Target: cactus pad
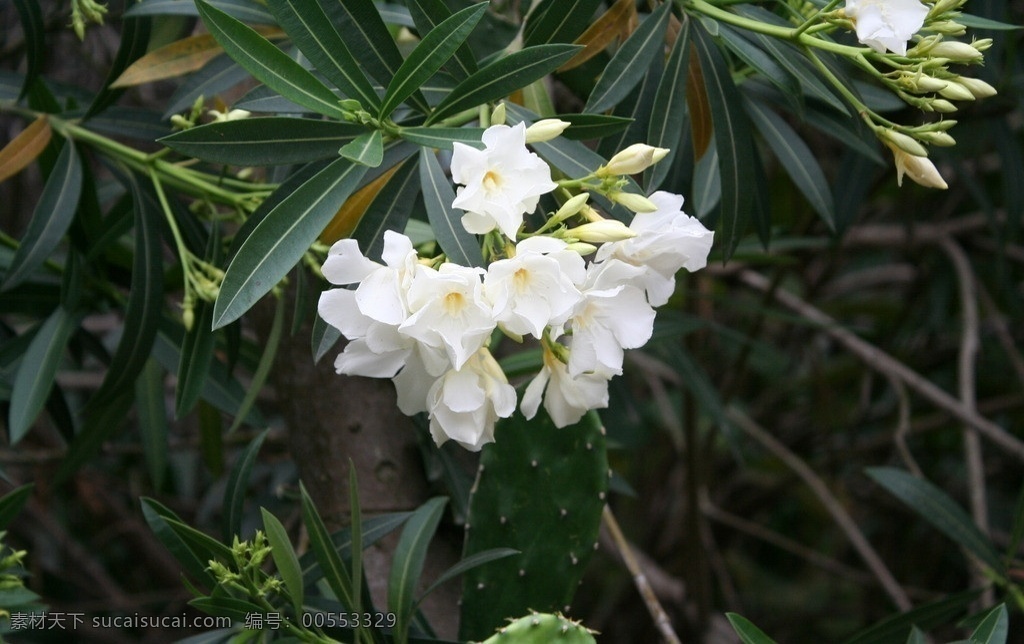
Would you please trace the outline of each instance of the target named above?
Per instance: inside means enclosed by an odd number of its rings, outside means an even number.
[[[608,468],[604,433],[596,413],[591,412],[575,425],[558,429],[542,409],[531,422],[518,414],[498,424],[495,443],[484,446],[478,475],[471,494],[467,525],[465,557],[492,548],[509,547],[522,553],[483,565],[465,573],[461,614],[460,639],[485,639],[508,618],[535,609],[546,612],[567,611],[596,543],[608,482]]]
[[[481,644],[596,644],[592,631],[582,626],[577,622],[566,618],[559,614],[543,614],[534,612],[530,615],[512,621]]]

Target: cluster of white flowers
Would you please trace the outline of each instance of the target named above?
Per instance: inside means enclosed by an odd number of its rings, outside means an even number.
[[[536,414],[541,402],[559,428],[577,422],[588,410],[608,406],[608,380],[622,372],[623,350],[641,347],[652,335],[655,307],[667,302],[674,289],[674,274],[683,267],[691,271],[704,267],[714,234],[681,210],[683,197],[663,192],[627,200],[642,208],[629,226],[603,219],[587,204],[586,191],[569,199],[542,230],[532,233],[521,232],[525,215],[537,209],[540,196],[558,188],[548,165],[527,148],[527,129],[521,124],[511,127],[496,124],[485,131],[482,150],[455,143],[451,174],[459,186],[453,206],[466,211],[462,224],[472,233],[499,236],[505,250],[484,269],[461,266],[438,258],[421,260],[408,237],[387,231],[381,264],[364,257],[354,239],[334,243],[323,266],[324,277],[338,286],[357,285],[354,289],[332,289],[322,294],[318,310],[325,321],[340,330],[350,342],[334,364],[339,373],[393,379],[402,413],[429,412],[431,433],[438,445],[450,439],[473,451],[494,440],[495,422],[514,413],[517,395],[487,346],[495,328],[517,340],[532,335],[543,347],[543,368],[526,388],[520,407],[527,419]],[[664,154],[646,146],[624,151],[596,173],[594,186],[615,185],[613,197],[619,195],[617,179],[608,180],[608,168],[622,167],[629,158],[646,155],[648,165]],[[569,229],[562,222],[578,215],[589,222]],[[591,243],[604,242],[589,263],[583,259],[596,249]],[[549,123],[535,125],[533,132],[550,130]]]

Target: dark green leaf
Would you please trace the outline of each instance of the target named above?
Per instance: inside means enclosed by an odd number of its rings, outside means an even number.
[[[265,509],[261,508],[263,521],[274,562],[290,597],[297,617],[303,614],[304,588],[302,573],[297,556],[284,527],[276,517]]]
[[[195,304],[195,317],[191,329],[187,330],[182,347],[177,376],[177,384],[175,392],[175,417],[181,418],[191,411],[199,399],[206,381],[213,354],[216,339],[211,324],[213,313],[213,306],[210,302],[200,301]]]
[[[247,166],[284,165],[303,163],[336,156],[340,147],[366,131],[362,126],[334,121],[283,117],[265,117],[213,123],[181,131],[159,140],[165,145],[182,154],[211,162]]]
[[[164,370],[155,359],[149,358],[135,381],[135,398],[139,430],[147,468],[154,488],[158,490],[162,488],[167,466],[168,444],[168,432],[167,413],[165,401]]]
[[[988,611],[977,627],[973,631],[970,636],[970,644],[1005,644],[1009,633],[1009,619],[1005,604],[999,604]]]
[[[443,584],[469,570],[486,563],[521,553],[520,551],[510,548],[495,548],[475,553],[466,557],[442,573],[419,597],[416,602],[417,606],[432,592]]]
[[[37,0],[15,0],[14,5],[19,15],[22,28],[27,62],[26,72],[17,95],[17,100],[24,98],[30,87],[39,76],[46,52],[46,30],[41,8]]]
[[[248,71],[239,65],[235,61],[225,54],[221,54],[211,60],[199,70],[187,76],[171,97],[162,116],[163,119],[168,119],[174,114],[191,109],[197,99],[201,96],[205,97],[219,95],[250,77]],[[184,4],[177,0],[169,0],[178,4]]]
[[[509,54],[484,67],[456,86],[436,107],[425,122],[429,125],[444,118],[506,96],[554,71],[576,53],[581,47],[572,45],[556,45],[552,44],[533,47]]]
[[[644,173],[644,186],[648,194],[660,186],[668,174],[682,134],[687,112],[686,91],[690,45],[689,40],[689,21],[687,21],[678,33],[658,87],[650,120],[646,142],[650,145],[671,150],[667,156]]]
[[[364,549],[376,543],[399,528],[413,513],[403,512],[370,517],[363,521],[362,544]],[[330,535],[334,549],[338,552],[343,560],[351,560],[351,552],[353,545],[351,529],[347,528]],[[303,575],[307,585],[319,581],[323,576],[316,559],[315,553],[308,551],[299,559],[303,569]]]
[[[1001,574],[1005,573],[1005,568],[992,544],[978,529],[964,510],[939,488],[927,481],[919,479],[908,473],[894,468],[868,468],[867,474],[935,527],[986,565]]]
[[[60,485],[76,472],[80,466],[94,457],[100,450],[103,444],[115,435],[123,425],[133,401],[132,389],[130,387],[115,394],[113,398],[101,405],[94,405],[89,409],[83,428],[68,447],[66,455],[54,476],[54,486]]]
[[[754,624],[745,618],[735,613],[726,613],[726,617],[744,644],[774,644],[774,640],[770,638]]]
[[[329,325],[318,315],[315,319],[311,336],[311,346],[314,362],[318,363],[323,356],[334,347],[341,338],[341,332],[336,328]]]
[[[907,639],[906,644],[928,644],[928,639],[923,631],[922,631],[915,626],[911,628],[911,631]]]
[[[270,331],[260,353],[260,359],[254,372],[248,389],[232,424],[228,429],[228,433],[234,432],[243,422],[248,415],[265,383],[275,359],[278,350],[283,329],[285,305],[283,298],[278,298],[275,308],[275,312]]]
[[[337,98],[334,93],[309,72],[254,30],[202,0],[196,0],[196,5],[208,29],[230,56],[249,71],[254,77],[286,98],[315,112],[341,119],[345,119],[345,113],[340,109]]]
[[[206,587],[212,589],[215,585],[215,579],[208,569],[206,561],[199,558],[189,545],[182,540],[170,527],[166,520],[181,522],[177,515],[157,501],[144,497],[141,501],[143,515],[150,528],[156,536],[188,573]]]
[[[624,131],[634,122],[633,118],[612,115],[571,113],[557,115],[553,117],[570,123],[570,127],[563,132],[562,136],[571,140],[587,140],[600,139]]]
[[[590,24],[596,10],[600,4],[600,0],[543,0],[532,9],[524,28],[524,45],[528,47],[551,43],[572,43]]]
[[[304,486],[300,486],[302,505],[303,520],[309,534],[310,546],[323,573],[324,577],[337,599],[347,610],[351,610],[356,604],[351,583],[351,578],[321,518]]]
[[[283,278],[300,259],[355,188],[365,172],[366,167],[342,158],[332,163],[280,202],[257,226],[243,243],[228,267],[214,311],[214,327],[219,328],[237,319]]]
[[[962,13],[956,17],[955,21],[971,29],[1002,30],[1011,30],[1024,29],[1024,26],[1020,25],[1006,23],[978,16]]]
[[[414,157],[407,160],[399,167],[386,185],[373,200],[360,220],[352,234],[352,238],[356,239],[365,256],[376,261],[381,258],[384,242],[384,233],[389,230],[402,232],[410,216],[420,190],[420,182],[417,170],[418,159]]]
[[[375,130],[360,135],[340,148],[339,154],[355,163],[372,168],[379,167],[383,160],[383,140],[380,130]]]
[[[270,7],[278,21],[306,57],[313,63],[314,67],[348,97],[359,101],[364,108],[373,110],[379,107],[380,100],[372,85],[362,72],[356,60],[317,0],[283,0],[270,3]]]
[[[925,630],[947,623],[965,611],[971,602],[982,593],[978,591],[968,591],[947,597],[918,607],[904,613],[899,613],[886,618],[848,639],[844,644],[886,644],[904,638],[911,627],[916,626]]]
[[[274,25],[274,19],[267,10],[264,4],[251,0],[209,0],[208,4],[241,21],[257,24]],[[198,16],[199,12],[194,2],[184,2],[180,0],[143,0],[128,9],[125,13],[126,17],[157,15],[181,15]]]
[[[835,230],[835,204],[825,176],[813,153],[807,145],[787,123],[764,105],[754,100],[745,100],[745,107],[753,122],[767,142],[795,184],[824,222],[831,230]]]
[[[416,29],[422,34],[427,34],[452,15],[451,11],[443,0],[413,0],[409,4],[409,10]],[[455,79],[461,81],[478,70],[476,60],[468,44],[462,44],[456,51],[452,59],[446,63],[445,68]]]
[[[260,433],[256,438],[252,440],[239,457],[232,469],[225,488],[223,503],[223,514],[222,535],[226,541],[230,541],[233,535],[241,535],[243,508],[251,472],[263,443],[270,429]]]
[[[120,44],[114,60],[109,69],[101,90],[95,97],[85,114],[84,121],[98,114],[115,102],[124,92],[124,88],[111,88],[111,84],[134,62],[148,51],[151,32],[151,19],[147,17],[125,18],[121,25]]]
[[[220,477],[224,470],[224,452],[222,415],[217,409],[205,400],[199,400],[196,408],[197,414],[199,434],[199,450],[206,468],[213,477]]]
[[[126,138],[150,142],[172,133],[169,124],[162,120],[158,113],[145,109],[115,105],[107,108],[101,113],[90,118],[88,126],[91,131],[102,133],[118,138]]]
[[[487,7],[486,1],[466,8],[454,14],[425,36],[396,72],[388,86],[379,115],[381,119],[388,117],[396,107],[415,92],[425,81],[436,73],[444,63],[448,61],[462,44],[479,21]]]
[[[203,560],[208,561],[216,559],[224,563],[233,562],[232,552],[230,547],[219,542],[215,539],[177,519],[165,516],[164,520],[170,528],[179,537]]]
[[[189,605],[208,614],[228,618],[236,622],[244,622],[252,615],[259,615],[266,614],[266,610],[260,606],[249,601],[228,596],[200,597],[189,601]]]
[[[0,530],[6,530],[10,523],[21,511],[33,492],[34,484],[30,483],[21,486],[12,490],[0,498]]]
[[[44,406],[51,389],[54,385],[58,368],[70,338],[78,326],[78,319],[62,307],[57,307],[35,334],[17,370],[12,389],[8,423],[9,440],[12,445],[17,443],[31,427]]]
[[[407,626],[414,610],[414,594],[418,585],[429,544],[435,532],[447,503],[447,498],[436,497],[429,500],[417,510],[405,525],[395,552],[388,587],[388,610],[397,616],[395,630],[402,633]]]
[[[671,11],[672,3],[664,3],[650,14],[629,37],[617,51],[597,81],[583,111],[591,113],[603,112],[613,107],[627,95],[634,86],[642,79],[655,55],[662,50],[665,31]]]
[[[749,124],[740,102],[740,96],[733,82],[729,69],[715,44],[702,28],[695,27],[693,37],[695,47],[699,56],[714,127],[715,145],[719,155],[719,170],[722,194],[715,242],[722,247],[723,258],[727,260],[731,255],[744,231],[749,214],[754,206],[753,193],[746,184],[755,173],[753,156],[756,152],[750,133]]]
[[[800,86],[795,76],[761,48],[753,39],[754,35],[750,32],[736,30],[724,24],[718,24],[719,34],[722,38],[723,43],[744,62],[761,74],[787,97],[797,99],[800,95]],[[800,102],[794,99],[793,104],[799,106]]]
[[[463,227],[460,216],[451,205],[455,198],[455,194],[433,151],[424,147],[420,154],[419,171],[425,206],[430,223],[436,234],[438,242],[450,261],[463,266],[483,266],[483,259],[478,240]]]
[[[64,142],[54,167],[46,181],[27,229],[8,270],[1,290],[6,291],[22,282],[46,260],[57,247],[72,223],[81,194],[83,178],[81,162],[73,142],[69,140]]]
[[[415,127],[405,127],[400,130],[400,137],[422,147],[449,150],[453,150],[453,142],[460,142],[481,149],[483,145],[481,140],[484,128],[475,127],[455,128],[425,127],[413,126]]]

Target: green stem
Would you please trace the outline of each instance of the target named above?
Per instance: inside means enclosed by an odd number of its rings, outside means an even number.
[[[806,32],[818,19],[820,15],[833,9],[842,0],[831,0],[826,6],[816,11],[799,26],[793,31],[793,35],[797,37]]]

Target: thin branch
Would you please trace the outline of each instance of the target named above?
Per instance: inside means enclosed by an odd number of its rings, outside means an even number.
[[[911,429],[910,416],[910,401],[905,387],[899,379],[890,375],[886,375],[896,393],[899,403],[899,416],[898,425],[894,435],[894,441],[901,458],[908,469],[913,475],[919,478],[923,478],[923,473],[909,449],[906,439]]]
[[[903,612],[913,607],[908,597],[880,557],[860,530],[856,523],[830,491],[822,479],[800,458],[747,415],[734,408],[730,408],[726,414],[742,430],[782,461],[802,479],[825,507],[897,607]]]
[[[820,326],[823,331],[845,346],[847,350],[859,357],[875,370],[895,377],[937,406],[949,412],[955,417],[977,429],[980,433],[1019,460],[1024,461],[1024,443],[993,422],[983,417],[901,362],[842,327],[830,316],[796,296],[780,289],[775,291],[775,297],[781,304]],[[754,288],[765,292],[769,287],[769,281],[756,272],[745,270],[740,273],[740,280]]]
[[[1016,344],[1008,327],[1004,316],[991,296],[982,285],[978,284],[978,291],[981,301],[987,312],[986,322],[991,325],[999,342],[1010,362],[1022,387],[1024,387],[1024,358]]]
[[[609,532],[627,569],[630,573],[639,592],[661,635],[670,644],[680,644],[680,640],[674,631],[667,613],[665,612],[625,538],[609,506],[606,505],[603,512],[603,521]]]

